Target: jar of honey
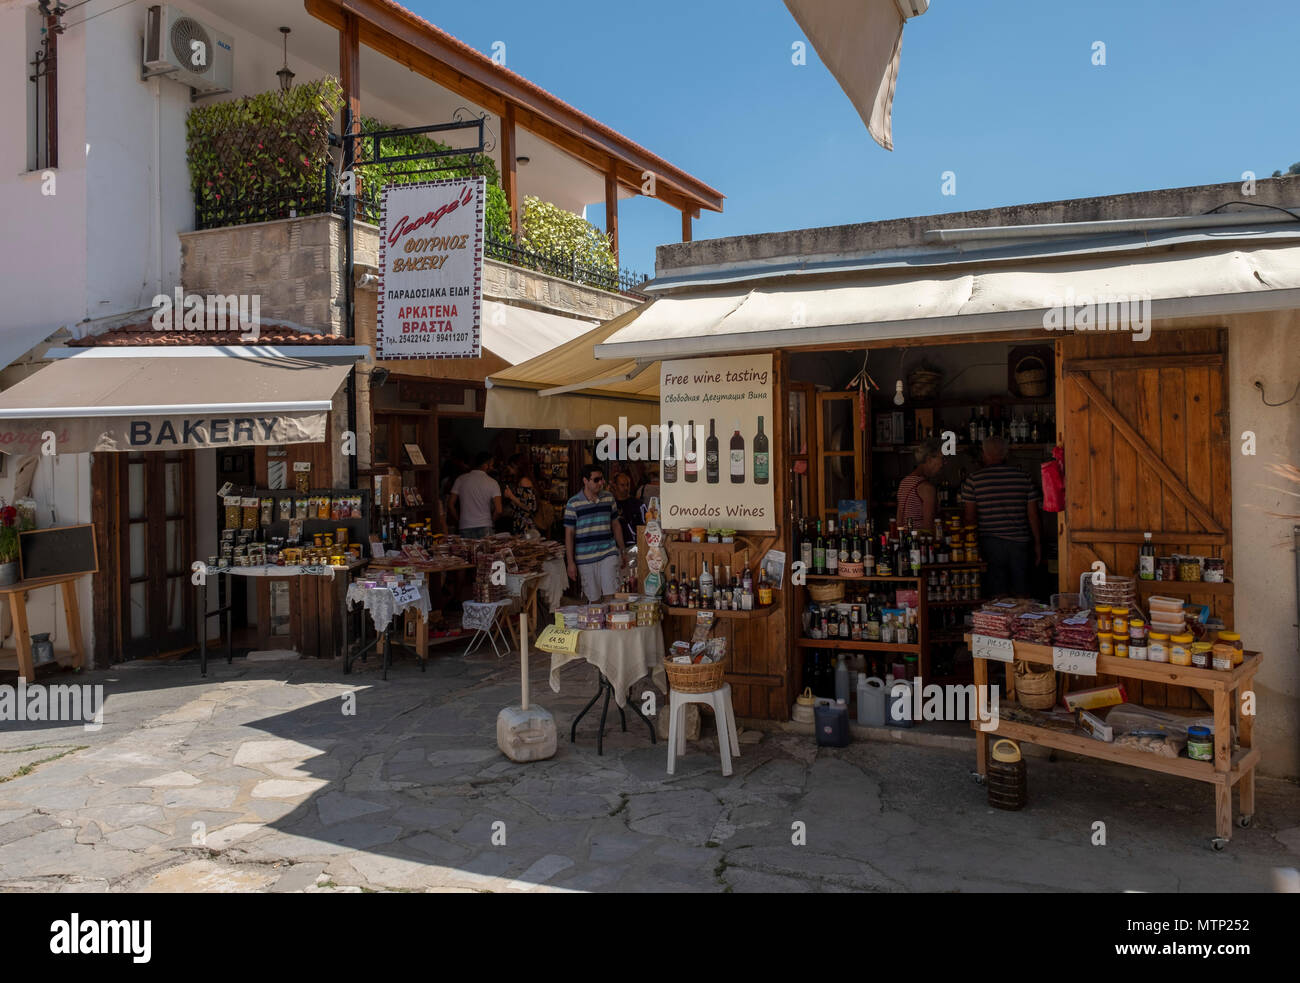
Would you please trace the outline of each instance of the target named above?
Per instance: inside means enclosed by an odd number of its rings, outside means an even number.
[[[1097,620],[1097,631],[1100,633],[1112,633],[1112,607],[1104,605],[1098,605],[1095,609]]]
[[[1215,642],[1211,650],[1211,665],[1215,670],[1230,671],[1235,666],[1234,659],[1236,650],[1231,643],[1220,640]]]
[[[1244,646],[1239,633],[1231,631],[1222,631],[1218,633],[1217,642],[1230,644],[1234,647],[1233,666],[1241,665],[1244,661]]]
[[[1115,654],[1114,636],[1109,632],[1099,632],[1098,637],[1099,655],[1109,657]]]
[[[1167,633],[1155,632],[1150,632],[1147,653],[1149,661],[1167,663],[1170,656],[1170,637]]]
[[[1111,631],[1117,636],[1127,636],[1129,624],[1129,609],[1126,607],[1113,607],[1111,614]]]
[[[1192,666],[1199,669],[1207,669],[1211,668],[1211,653],[1212,647],[1211,643],[1203,642],[1194,642],[1191,647],[1191,656]]]
[[[1170,641],[1169,662],[1174,665],[1187,666],[1192,665],[1192,646],[1194,636],[1190,633],[1171,635]]]

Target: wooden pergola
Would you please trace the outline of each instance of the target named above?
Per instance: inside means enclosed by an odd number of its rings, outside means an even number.
[[[649,176],[653,176],[654,196],[682,212],[682,241],[692,240],[692,221],[703,209],[722,212],[724,195],[508,69],[390,0],[303,0],[308,13],[339,30],[341,80],[350,120],[360,119],[359,49],[362,44],[430,79],[501,118],[501,179],[515,233],[519,227],[516,133],[520,126],[605,175],[606,230],[616,259],[618,255],[618,187],[640,194]]]

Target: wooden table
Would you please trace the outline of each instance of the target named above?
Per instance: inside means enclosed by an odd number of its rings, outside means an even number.
[[[1098,655],[1097,675],[1146,680],[1212,692],[1214,725],[1214,761],[1199,761],[1183,757],[1173,758],[1098,741],[1086,735],[1003,720],[990,732],[981,731],[978,719],[971,720],[976,734],[978,781],[987,774],[989,738],[1008,738],[1205,782],[1215,787],[1216,836],[1210,841],[1215,850],[1222,850],[1232,836],[1232,787],[1238,785],[1241,815],[1239,823],[1243,828],[1250,826],[1255,808],[1255,770],[1261,750],[1253,746],[1254,715],[1240,713],[1241,694],[1253,690],[1254,678],[1262,662],[1262,654],[1248,651],[1243,663],[1228,672]],[[1015,659],[1049,666],[1053,665],[1052,646],[1015,642]],[[977,687],[989,685],[988,660],[974,659],[974,681]],[[1014,663],[1006,663],[1008,698],[1014,696]],[[1239,750],[1232,752],[1232,726],[1236,722]]]
[[[7,595],[13,623],[16,651],[0,650],[0,669],[17,669],[19,678],[27,682],[34,682],[35,676],[26,606],[28,592],[46,587],[61,586],[64,604],[69,650],[55,652],[55,660],[62,666],[80,669],[84,666],[84,652],[76,587],[76,583],[84,574],[70,574],[22,581],[0,588],[0,595]]]
[[[371,561],[371,567],[377,570],[404,571],[423,574],[426,588],[429,592],[431,611],[437,606],[433,599],[441,594],[441,579],[445,574],[467,570],[475,570],[475,565],[468,562],[462,562],[449,566],[430,568],[426,565],[415,561],[396,558],[377,558]],[[417,618],[415,646],[417,653],[421,659],[428,660],[430,643],[428,621]],[[434,576],[439,577],[439,590],[436,595],[433,588]],[[460,634],[453,636],[447,636],[446,640],[462,638]]]

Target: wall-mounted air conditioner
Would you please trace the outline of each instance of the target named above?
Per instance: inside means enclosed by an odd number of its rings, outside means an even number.
[[[233,38],[211,28],[187,14],[169,5],[155,5],[148,8],[144,44],[144,65],[146,77],[164,75],[195,90],[196,94],[207,95],[232,91],[233,80]]]

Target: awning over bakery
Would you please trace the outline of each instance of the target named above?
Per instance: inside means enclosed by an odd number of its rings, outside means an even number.
[[[659,422],[658,379],[652,365],[632,359],[625,362],[596,361],[592,348],[631,322],[646,308],[642,305],[532,359],[492,375],[488,380],[484,426],[502,428],[557,429],[576,435],[593,435],[602,424],[618,427],[621,417],[630,425],[650,426]]]
[[[351,348],[332,350],[326,358],[303,357],[283,348],[276,350],[228,348],[172,348],[164,350],[85,349],[53,362],[0,394],[0,452],[38,454],[53,434],[52,452],[172,450],[324,441],[328,412],[352,365]]]

